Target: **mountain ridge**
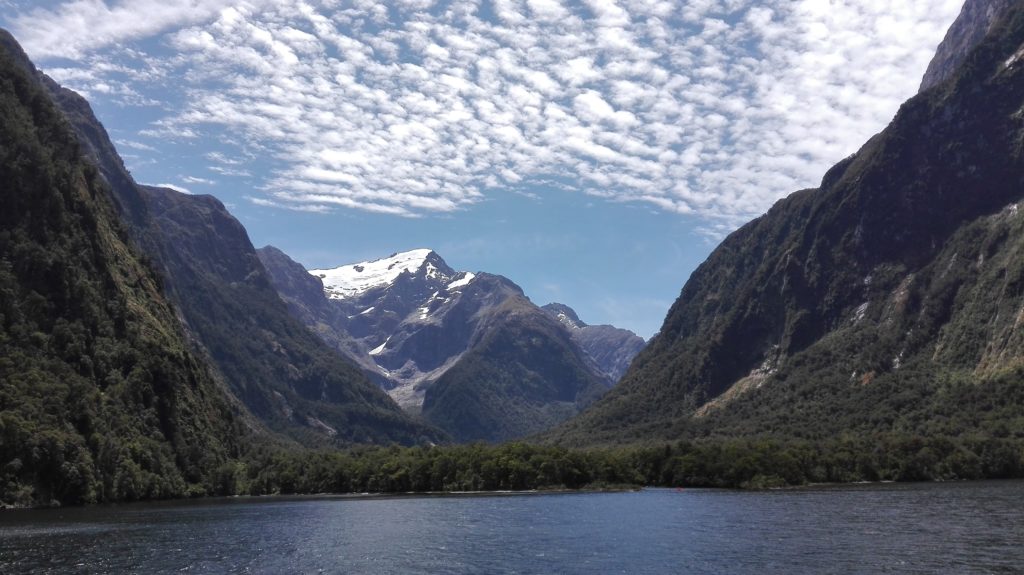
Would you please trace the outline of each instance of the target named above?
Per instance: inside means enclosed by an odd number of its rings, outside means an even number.
[[[961,12],[941,42],[922,79],[920,90],[921,92],[950,79],[969,54],[986,36],[1006,11],[1013,4],[1013,0],[966,0]]]
[[[560,321],[570,332],[573,338],[611,380],[617,382],[624,375],[633,359],[646,344],[643,338],[628,330],[609,325],[590,325],[582,321],[574,310],[565,304],[557,303],[550,303],[541,308]]]

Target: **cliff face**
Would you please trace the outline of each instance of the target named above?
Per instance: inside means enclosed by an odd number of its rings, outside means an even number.
[[[920,91],[926,90],[951,78],[967,56],[986,36],[1005,11],[1014,4],[1014,0],[967,0],[958,18],[950,28],[929,65],[921,83]]]

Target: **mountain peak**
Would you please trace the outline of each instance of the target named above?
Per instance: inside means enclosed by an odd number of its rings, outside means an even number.
[[[325,291],[330,299],[345,299],[358,296],[372,289],[389,285],[395,282],[402,273],[417,274],[421,273],[427,279],[438,279],[453,278],[457,275],[435,251],[424,247],[403,252],[394,253],[384,258],[344,265],[336,268],[308,270],[310,274],[320,278],[323,282]]]
[[[564,304],[553,302],[542,307],[542,309],[571,329],[577,329],[587,327],[587,324],[582,321],[574,310],[568,306]]]

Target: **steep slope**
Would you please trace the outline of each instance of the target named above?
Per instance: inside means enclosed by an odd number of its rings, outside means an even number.
[[[83,158],[83,151],[71,128],[38,81],[36,71],[10,35],[0,29],[0,365],[0,503],[70,503],[179,496],[215,491],[217,468],[238,453],[245,434],[224,393],[202,363],[192,355],[170,303],[164,298],[157,273],[147,265],[120,220],[109,188],[94,167]]]
[[[924,91],[949,79],[954,75],[969,54],[988,34],[992,28],[1013,4],[1013,0],[967,0],[958,18],[948,31],[936,54],[930,63],[923,77],[920,90]]]
[[[599,368],[613,381],[618,381],[626,372],[632,360],[645,345],[645,341],[631,331],[609,325],[589,325],[581,320],[573,309],[561,303],[550,303],[541,308],[560,321],[570,332],[574,340],[594,361]]]
[[[488,317],[463,357],[426,390],[423,406],[423,416],[453,435],[459,441],[503,441],[544,431],[576,414],[606,392],[610,381],[601,377],[562,325],[520,295],[506,300]]]
[[[257,250],[257,254],[278,294],[287,305],[290,312],[332,348],[340,352],[362,370],[369,379],[383,389],[394,388],[393,383],[384,376],[367,352],[365,347],[346,331],[336,327],[347,325],[347,317],[341,308],[330,303],[324,292],[324,287],[320,278],[308,273],[304,267],[273,246],[266,246]]]
[[[214,197],[185,195],[172,190],[142,186],[164,245],[162,252],[169,284],[186,322],[242,402],[273,429],[312,445],[321,441],[370,443],[388,442],[413,443],[437,439],[437,432],[407,416],[358,370],[335,353],[291,315],[275,291],[242,225]]]
[[[801,191],[777,203],[768,213],[730,235],[690,277],[659,334],[637,358],[620,384],[589,411],[555,434],[559,440],[578,443],[672,437],[695,433],[783,433],[819,437],[847,431],[892,430],[923,433],[946,416],[959,413],[948,426],[964,432],[990,430],[985,422],[995,406],[1020,414],[1023,348],[1017,330],[1018,311],[1024,308],[1024,294],[1019,288],[1014,204],[1024,195],[1024,113],[1024,7],[1016,4],[1008,10],[950,79],[905,103],[889,127],[825,176],[819,189]]]
[[[313,294],[314,284],[298,275],[302,267],[274,248],[265,248],[259,252],[276,286],[294,314],[327,342],[382,379],[390,395],[409,411],[420,412],[459,440],[506,439],[540,430],[573,415],[611,386],[611,382],[569,336],[569,332],[529,301],[518,286],[499,275],[453,271],[436,252],[424,249],[394,254],[383,259],[324,270],[311,270],[307,275],[324,286],[319,298]],[[550,357],[531,368],[538,348],[551,350]],[[430,391],[442,379],[448,382],[443,393]],[[516,337],[528,338],[531,345],[509,343]],[[474,404],[473,413],[463,407]],[[431,410],[424,409],[430,397]]]
[[[242,227],[215,200],[179,198],[153,189],[141,190],[126,170],[107,134],[84,99],[40,74],[40,79],[73,127],[86,155],[112,190],[116,210],[145,254],[163,271],[163,279],[188,328],[194,344],[209,357],[218,374],[243,403],[272,429],[308,444],[360,441],[409,443],[437,437],[436,431],[407,417],[358,372],[311,335],[290,316],[265,277],[265,273]],[[160,217],[153,217],[157,205]]]

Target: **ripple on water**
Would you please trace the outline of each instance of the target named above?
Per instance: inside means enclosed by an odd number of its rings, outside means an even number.
[[[0,573],[188,572],[193,573],[555,573],[840,573],[1016,573],[1024,560],[1024,481],[852,486],[761,492],[651,489],[644,492],[453,498],[432,497],[381,499],[295,498],[217,500],[0,513]]]

